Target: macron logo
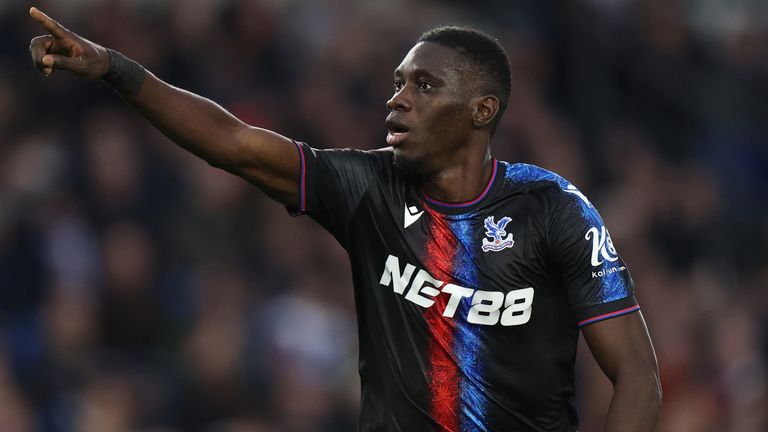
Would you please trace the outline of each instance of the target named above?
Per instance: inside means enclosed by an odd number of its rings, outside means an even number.
[[[408,206],[406,202],[404,212],[404,229],[407,228],[419,219],[425,211],[418,211],[418,208],[415,206]]]

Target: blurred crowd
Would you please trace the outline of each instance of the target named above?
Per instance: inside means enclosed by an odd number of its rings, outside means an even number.
[[[318,147],[383,147],[385,102],[391,94],[392,71],[422,31],[443,24],[472,25],[498,37],[511,56],[514,78],[510,105],[492,144],[496,158],[538,164],[573,181],[599,208],[632,275],[657,352],[665,394],[659,432],[768,431],[768,95],[768,4],[763,0],[380,1],[376,0],[47,0],[33,3],[76,32],[135,58],[163,79],[217,101],[242,119]],[[346,253],[309,218],[293,218],[247,183],[186,154],[149,126],[105,85],[58,72],[45,79],[32,67],[27,50],[29,39],[42,31],[26,16],[30,2],[0,1],[0,276],[0,431],[111,431],[334,432],[355,431],[359,392],[356,321]],[[600,431],[612,388],[583,345],[576,365],[581,432]]]

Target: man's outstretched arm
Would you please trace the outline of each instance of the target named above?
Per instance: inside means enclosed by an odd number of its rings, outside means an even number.
[[[135,108],[159,130],[180,146],[205,160],[210,164],[238,175],[261,188],[267,195],[288,206],[295,206],[298,200],[299,156],[294,144],[288,139],[274,132],[247,125],[215,103],[207,99],[165,83],[149,72],[143,71],[135,91],[121,93],[122,97]],[[30,8],[30,16],[44,27],[49,34],[31,39],[30,48],[33,64],[47,76],[57,70],[66,70],[88,79],[101,79],[110,69],[110,55],[107,49],[68,30],[36,8]]]
[[[648,432],[654,430],[660,412],[662,393],[656,357],[642,314],[637,312],[588,325],[581,330],[593,355],[600,367],[613,384],[613,394],[605,425],[604,431]]]

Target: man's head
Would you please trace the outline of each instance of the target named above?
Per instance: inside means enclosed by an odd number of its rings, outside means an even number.
[[[422,34],[416,42],[433,42],[453,49],[459,52],[467,70],[472,76],[473,84],[477,86],[474,90],[478,95],[491,94],[498,98],[499,105],[498,112],[491,124],[491,135],[495,131],[500,119],[506,108],[511,90],[511,74],[509,60],[505,51],[498,41],[485,33],[466,27],[445,26],[432,29]]]
[[[395,93],[387,103],[390,113],[387,119],[388,133],[387,142],[395,148],[395,163],[413,168],[423,175],[438,170],[466,157],[468,152],[486,151],[476,143],[484,140],[486,144],[496,128],[508,101],[511,84],[509,62],[503,49],[496,40],[476,30],[458,27],[439,27],[423,34],[395,71],[394,84]]]

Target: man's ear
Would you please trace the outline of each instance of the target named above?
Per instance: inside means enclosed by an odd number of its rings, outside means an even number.
[[[485,127],[491,123],[498,113],[499,109],[499,101],[497,97],[493,95],[485,95],[473,98],[470,103],[472,108],[473,120],[474,126],[478,129]]]

